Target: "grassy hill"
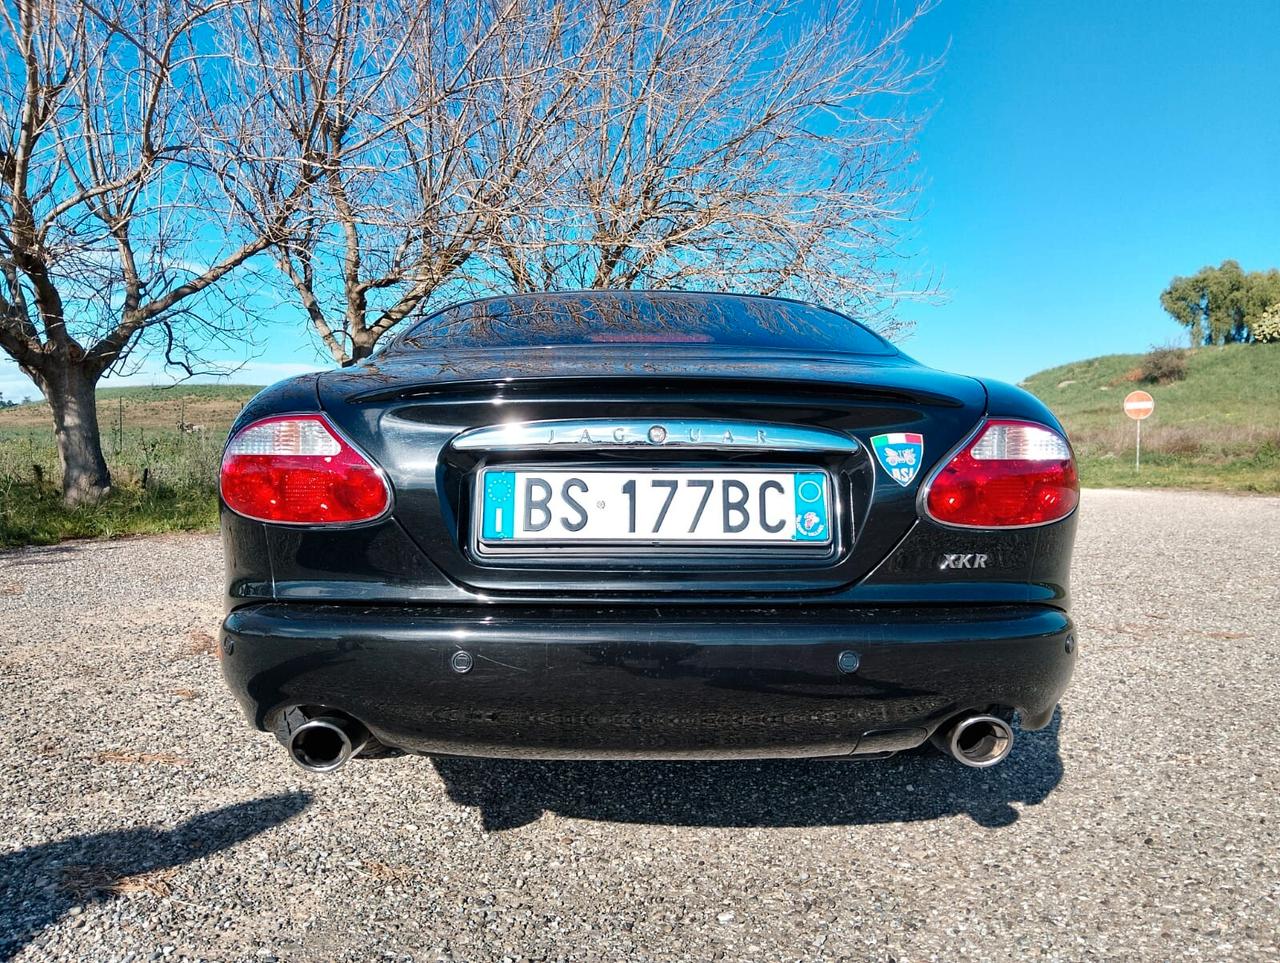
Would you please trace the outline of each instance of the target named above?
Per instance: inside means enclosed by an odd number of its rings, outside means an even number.
[[[1280,344],[1199,348],[1189,353],[1186,379],[1165,385],[1142,383],[1139,376],[1142,354],[1103,356],[1042,371],[1022,383],[1042,400],[1065,422],[1081,464],[1082,480],[1086,486],[1128,486],[1173,487],[1280,493]],[[1139,387],[1155,397],[1155,412],[1142,423],[1142,471],[1134,471],[1134,423],[1122,413],[1122,397]]]
[[[117,429],[122,410],[126,427],[177,428],[179,420],[192,424],[204,424],[211,430],[216,427],[225,432],[244,404],[260,390],[260,386],[213,384],[183,384],[170,387],[147,386],[102,388],[97,391],[100,426],[104,433]],[[52,429],[48,403],[42,400],[0,410],[0,435],[22,428]]]

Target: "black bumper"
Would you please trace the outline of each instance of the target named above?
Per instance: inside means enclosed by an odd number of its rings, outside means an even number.
[[[226,617],[222,642],[223,673],[243,708],[260,729],[274,729],[283,710],[296,704],[340,709],[359,719],[385,744],[419,753],[545,758],[706,758],[816,756],[880,753],[919,745],[942,722],[961,711],[996,706],[1017,708],[1027,729],[1046,725],[1073,672],[1075,656],[1072,622],[1062,610],[1046,606],[763,609],[731,608],[544,608],[503,606],[378,607],[273,602],[241,607]]]

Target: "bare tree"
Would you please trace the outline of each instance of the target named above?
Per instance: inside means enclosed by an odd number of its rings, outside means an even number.
[[[919,124],[918,92],[935,63],[914,63],[904,54],[903,39],[933,3],[925,0],[903,15],[882,18],[883,6],[835,0],[814,12],[797,3],[763,3],[756,0],[599,0],[591,5],[591,41],[598,51],[591,83],[575,86],[574,127],[547,141],[532,166],[546,175],[545,190],[501,225],[501,238],[490,248],[493,267],[517,290],[646,286],[741,290],[815,298],[893,323],[882,311],[902,294],[915,293],[895,256],[902,227],[912,214],[911,142]]]
[[[6,0],[0,12],[4,56],[0,77],[4,130],[0,159],[0,345],[39,386],[51,406],[63,475],[63,494],[69,505],[97,498],[110,489],[110,475],[101,449],[94,387],[103,374],[126,363],[141,346],[163,350],[166,361],[191,372],[203,346],[225,334],[227,322],[214,285],[280,237],[292,201],[306,192],[302,183],[280,192],[282,203],[254,232],[235,231],[216,217],[221,203],[197,163],[202,126],[190,108],[193,77],[209,66],[197,43],[210,15],[230,1],[146,0]]]
[[[278,267],[311,325],[334,360],[345,366],[369,355],[380,337],[426,302],[445,291],[484,287],[488,280],[468,274],[467,265],[491,240],[520,197],[533,156],[544,156],[549,132],[564,124],[564,110],[575,103],[589,74],[568,68],[581,51],[565,50],[567,12],[557,3],[532,0],[335,0],[326,4],[280,3],[232,10],[220,32],[224,52],[237,64],[234,80],[246,105],[218,135],[253,169],[252,189],[240,192],[239,214],[255,233],[263,230],[294,183],[314,178],[315,186],[287,237],[273,248]]]
[[[917,124],[908,99],[932,67],[908,62],[901,41],[928,5],[882,22],[853,0],[837,0],[814,15],[799,3],[720,0],[332,0],[322,4],[284,2],[232,9],[221,30],[223,48],[237,65],[238,109],[217,137],[254,171],[252,190],[241,194],[240,216],[256,233],[298,180],[315,180],[304,213],[273,251],[286,286],[335,362],[346,365],[369,355],[380,338],[409,315],[443,299],[477,291],[650,286],[727,288],[807,295],[869,312],[905,290],[893,259],[897,230],[911,212],[910,141]]]

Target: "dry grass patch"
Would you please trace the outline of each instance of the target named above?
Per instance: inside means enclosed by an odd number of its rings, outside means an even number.
[[[362,874],[381,881],[388,882],[402,881],[409,877],[411,871],[406,867],[398,867],[370,859],[362,859]]]
[[[76,865],[64,866],[60,883],[62,889],[80,901],[107,895],[149,895],[156,898],[169,897],[173,891],[168,882],[178,873],[175,867],[134,874],[121,874],[101,865]]]
[[[216,654],[217,644],[217,639],[212,633],[203,629],[193,629],[188,633],[186,650],[187,654],[195,656],[209,656]]]

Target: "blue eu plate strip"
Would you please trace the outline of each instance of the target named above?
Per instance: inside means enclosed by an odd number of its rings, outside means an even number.
[[[484,475],[483,536],[486,540],[496,540],[512,538],[514,534],[515,506],[515,473],[508,471],[489,471]]]
[[[825,473],[819,472],[797,472],[794,476],[796,525],[792,540],[803,541],[826,541],[829,537],[829,517],[827,501],[827,486]]]

